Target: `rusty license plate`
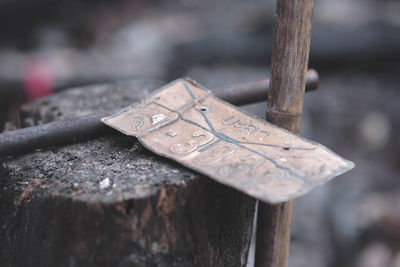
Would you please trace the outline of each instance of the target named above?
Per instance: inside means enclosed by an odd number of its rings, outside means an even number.
[[[154,93],[141,102],[133,105],[114,115],[101,119],[104,123],[128,135],[135,136],[148,149],[159,155],[172,159],[223,184],[230,186],[260,200],[270,203],[281,203],[305,194],[315,187],[353,168],[355,164],[344,159],[325,147],[246,113],[234,106],[213,96],[211,92],[189,79],[179,79],[167,85]]]

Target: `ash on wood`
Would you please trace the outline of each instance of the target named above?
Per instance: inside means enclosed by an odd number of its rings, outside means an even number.
[[[0,170],[0,266],[245,266],[250,240],[255,200],[168,160],[157,156],[142,148],[135,138],[124,136],[117,133],[113,135],[60,147],[56,147],[21,156],[3,158]],[[24,107],[21,117],[23,126],[30,126],[62,119],[66,119],[104,110],[111,110],[127,106],[162,85],[158,82],[142,81],[129,82],[73,89],[30,104]]]

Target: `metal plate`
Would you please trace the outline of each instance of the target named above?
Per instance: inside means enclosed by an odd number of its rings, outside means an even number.
[[[353,168],[354,164],[337,155],[322,145],[313,142],[271,124],[261,119],[256,118],[217,98],[209,91],[189,79],[179,79],[157,91],[140,103],[135,104],[112,116],[103,118],[104,123],[128,135],[136,136],[145,147],[157,154],[172,159],[217,181],[234,188],[260,200],[271,203],[283,202],[305,194],[315,187]]]

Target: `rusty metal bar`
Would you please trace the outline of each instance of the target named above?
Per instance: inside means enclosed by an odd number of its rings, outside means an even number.
[[[113,130],[103,124],[100,120],[102,117],[112,115],[108,112],[101,112],[103,113],[94,114],[68,120],[57,121],[43,125],[25,128],[0,134],[0,156],[19,154],[32,151],[36,149],[65,144],[87,139],[107,134],[113,132]]]
[[[236,84],[219,88],[213,90],[214,95],[230,103],[238,106],[260,102],[265,101],[268,95],[268,90],[270,83],[270,79],[265,79],[258,81]],[[311,69],[307,71],[307,75],[306,90],[307,92],[315,90],[318,88],[319,78],[318,74],[315,70]]]
[[[101,118],[117,112],[118,111],[105,112],[67,120],[57,121],[43,125],[25,128],[0,134],[0,156],[19,154],[34,151],[35,149],[55,146],[92,138],[115,132],[100,121]],[[235,105],[240,105],[258,102],[264,100],[268,93],[269,79],[237,85],[228,86],[216,89],[213,91],[216,96],[229,102]],[[316,71],[310,69],[309,74],[309,91],[315,90],[318,86],[318,75]]]

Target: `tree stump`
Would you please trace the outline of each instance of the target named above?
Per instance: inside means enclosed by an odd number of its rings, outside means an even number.
[[[68,145],[41,150],[25,155],[3,158],[0,173],[0,266],[226,266],[245,266],[247,258],[252,228],[255,200],[235,190],[219,184],[174,162],[158,156],[141,147],[136,139],[115,132],[111,135]],[[75,88],[26,105],[21,113],[21,122],[24,127],[88,114],[102,110],[112,110],[130,105],[161,85],[160,83],[147,81],[130,81],[121,83]]]

